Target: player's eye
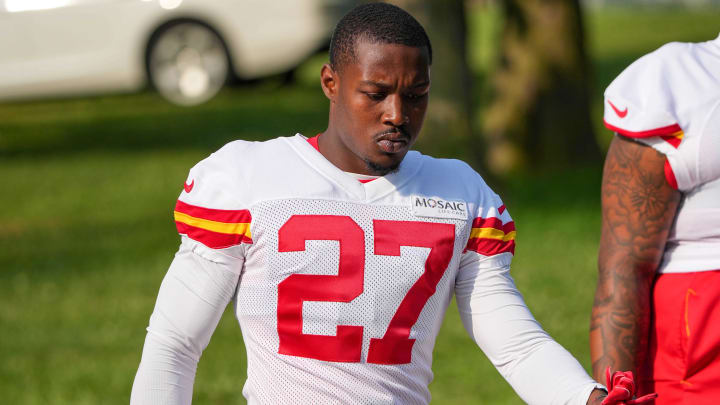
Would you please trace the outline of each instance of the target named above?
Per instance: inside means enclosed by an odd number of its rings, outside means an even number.
[[[405,98],[411,101],[415,101],[419,100],[423,98],[428,94],[426,93],[407,93],[405,96]]]
[[[374,101],[381,101],[385,99],[387,95],[386,93],[378,92],[367,92],[365,93],[367,97]]]

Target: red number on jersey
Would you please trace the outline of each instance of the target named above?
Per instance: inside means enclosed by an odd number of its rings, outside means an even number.
[[[374,220],[374,253],[378,255],[401,256],[400,246],[424,247],[431,249],[425,264],[425,271],[410,289],[400,304],[382,339],[371,338],[367,361],[371,363],[384,364],[403,364],[411,362],[412,349],[415,339],[409,339],[411,328],[416,322],[425,304],[436,291],[436,287],[450,263],[453,251],[455,233],[453,224]]]
[[[289,276],[278,284],[278,299],[277,320],[279,339],[279,353],[328,361],[345,362],[359,362],[361,357],[363,326],[355,326],[338,325],[336,336],[302,334],[302,314],[304,301],[319,301],[350,302],[363,292],[365,249],[363,230],[349,216],[309,215],[297,215],[290,218],[279,230],[278,252],[304,251],[306,240],[335,240],[339,242],[339,266],[338,275],[318,275],[296,274]]]
[[[290,218],[279,230],[279,252],[304,251],[306,240],[337,240],[340,246],[339,270],[337,276],[296,274],[288,277],[278,284],[278,331],[280,342],[279,353],[328,361],[347,362],[359,362],[361,358],[363,326],[338,325],[336,336],[302,334],[302,310],[304,301],[350,302],[363,292],[365,251],[363,230],[350,217],[325,215],[298,215]],[[430,248],[423,273],[402,300],[382,339],[371,338],[367,362],[379,364],[404,364],[410,362],[414,339],[409,339],[410,332],[428,299],[435,293],[437,285],[447,268],[452,257],[454,242],[454,225],[422,222],[375,220],[374,225],[374,252],[378,255],[400,256],[400,246],[406,246]]]

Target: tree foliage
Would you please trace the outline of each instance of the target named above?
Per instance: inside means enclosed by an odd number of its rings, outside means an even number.
[[[418,140],[418,148],[431,151],[434,156],[460,158],[472,163],[478,160],[475,154],[476,148],[472,147],[476,140],[473,131],[473,120],[471,96],[471,75],[467,59],[467,29],[465,5],[464,0],[394,0],[393,3],[407,10],[422,23],[431,39],[433,50],[433,61],[431,69],[431,97],[422,136]]]
[[[568,168],[578,165],[600,162],[600,153],[594,135],[590,117],[590,70],[585,50],[582,18],[579,0],[505,0],[500,3],[504,13],[504,24],[499,45],[500,63],[492,78],[493,97],[485,112],[482,126],[488,166],[497,174],[506,174],[515,171],[542,168]]]

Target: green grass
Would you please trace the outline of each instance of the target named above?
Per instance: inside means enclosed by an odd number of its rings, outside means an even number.
[[[8,404],[126,404],[156,293],[178,243],[170,213],[188,169],[198,160],[231,139],[264,139],[298,132],[313,134],[326,128],[327,102],[318,87],[315,71],[322,58],[316,58],[301,69],[300,84],[282,88],[274,81],[226,90],[214,101],[196,108],[179,108],[165,104],[154,93],[4,104],[0,104],[0,274],[0,399]],[[582,172],[538,175],[513,179],[502,194],[518,226],[518,247],[513,269],[514,278],[540,323],[588,367],[587,328],[595,275],[594,266],[599,226],[598,188],[600,168]],[[596,118],[602,102],[598,95],[616,73],[638,56],[670,40],[700,40],[714,37],[718,30],[713,14],[706,11],[612,9],[587,15],[588,34],[596,78]],[[435,348],[433,402],[440,404],[520,404],[518,400],[470,340],[459,322],[456,309],[452,305]],[[195,389],[195,404],[244,404],[240,392],[245,376],[245,353],[236,320],[226,312],[199,366]],[[482,75],[493,66],[493,52],[487,37],[497,32],[496,9],[484,14],[472,14],[472,36],[483,45],[470,58]]]

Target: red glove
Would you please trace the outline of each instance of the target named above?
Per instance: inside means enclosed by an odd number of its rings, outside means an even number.
[[[633,399],[636,389],[632,372],[625,372],[617,371],[611,374],[610,366],[606,370],[606,382],[608,390],[608,396],[602,401],[601,405],[635,405],[647,403],[654,400],[658,395],[655,393],[645,395],[639,398]]]

